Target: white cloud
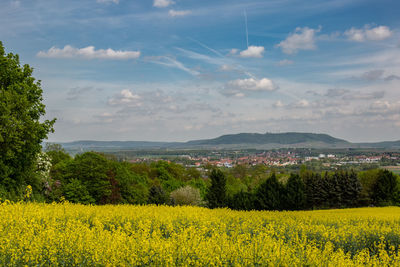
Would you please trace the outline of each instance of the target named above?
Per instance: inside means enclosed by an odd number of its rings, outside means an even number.
[[[229,53],[231,55],[235,55],[240,51],[238,49],[234,48],[232,48]]]
[[[192,13],[190,10],[176,10],[170,9],[168,13],[170,17],[179,17],[186,16]]]
[[[112,3],[119,4],[119,0],[96,0],[97,3]]]
[[[97,59],[112,59],[117,60],[132,59],[137,59],[140,55],[140,51],[122,51],[120,50],[116,51],[110,48],[106,49],[100,49],[96,50],[94,46],[90,46],[83,48],[75,48],[69,45],[65,45],[63,49],[52,47],[47,51],[40,51],[37,55],[38,57],[53,58],[74,58]]]
[[[116,95],[108,101],[109,105],[116,106],[122,105],[135,106],[140,106],[143,104],[138,101],[142,98],[138,95],[133,93],[133,92],[128,89],[122,89],[119,94]]]
[[[312,50],[316,49],[315,40],[315,34],[319,32],[321,28],[317,29],[313,29],[306,27],[303,28],[299,27],[297,28],[296,28],[294,33],[289,34],[289,35],[286,39],[282,41],[277,45],[276,46],[281,48],[284,53],[289,54],[294,54],[298,52],[300,50]]]
[[[348,37],[349,40],[360,42],[369,41],[377,41],[386,39],[392,36],[392,32],[389,27],[385,26],[379,26],[371,28],[369,25],[365,25],[364,28],[358,29],[353,27],[345,32],[344,35]]]
[[[292,60],[285,59],[280,61],[276,64],[280,66],[285,66],[290,65],[294,63]]]
[[[167,7],[174,4],[175,2],[171,0],[154,0],[153,5],[155,7],[162,8]]]
[[[249,79],[239,79],[231,81],[228,82],[224,87],[224,91],[222,91],[222,94],[228,96],[243,97],[250,92],[263,91],[273,91],[279,88],[275,85],[273,81],[267,78],[257,79],[251,78],[247,78]]]
[[[249,58],[262,58],[263,56],[264,50],[265,50],[263,46],[249,46],[247,49],[240,52],[240,57]]]
[[[243,90],[258,91],[272,91],[277,89],[276,85],[271,80],[267,78],[257,79],[251,78],[247,78],[249,79],[239,79],[232,81],[231,81],[227,84],[235,88]]]
[[[364,112],[378,114],[383,114],[381,115],[390,114],[399,114],[400,112],[400,101],[394,102],[390,102],[386,100],[380,101],[382,100],[378,100],[378,101],[373,102],[369,107],[368,109],[364,110]]]

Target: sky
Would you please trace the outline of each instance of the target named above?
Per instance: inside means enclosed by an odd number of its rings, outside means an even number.
[[[7,52],[18,53],[22,62],[34,68],[33,76],[41,81],[47,119],[57,118],[55,132],[49,135],[49,141],[96,140],[180,141],[211,138],[226,134],[249,132],[302,132],[323,133],[355,142],[400,140],[400,1],[396,0],[246,0],[0,0],[0,38]]]

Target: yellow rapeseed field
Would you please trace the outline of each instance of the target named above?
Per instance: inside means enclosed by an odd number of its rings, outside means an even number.
[[[67,203],[59,204],[15,203],[3,202],[0,206],[0,262],[2,266],[180,266],[265,266],[269,265],[280,266],[384,266],[388,265],[400,266],[400,207],[292,212],[242,212],[225,209],[212,210],[196,207],[136,206],[127,205],[87,206]]]

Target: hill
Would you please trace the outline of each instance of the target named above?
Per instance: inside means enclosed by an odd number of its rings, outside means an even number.
[[[345,140],[336,138],[326,134],[287,132],[285,133],[267,133],[263,134],[255,133],[244,133],[224,135],[213,139],[195,140],[184,142],[160,142],[138,141],[95,141],[87,140],[62,143],[62,146],[68,151],[75,151],[75,152],[92,150],[99,151],[131,150],[156,149],[241,149],[254,148],[265,149],[289,147],[322,148],[337,148],[358,147],[358,145],[349,142]]]
[[[260,145],[267,144],[293,145],[297,144],[316,143],[323,143],[328,145],[343,144],[351,144],[344,140],[335,138],[326,134],[305,133],[291,132],[286,133],[267,133],[263,134],[253,133],[245,133],[225,135],[212,139],[190,141],[184,144],[191,146],[192,145],[221,145],[244,144],[256,144]]]

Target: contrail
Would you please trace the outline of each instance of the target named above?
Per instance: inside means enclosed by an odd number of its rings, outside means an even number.
[[[249,46],[248,35],[248,31],[247,18],[247,14],[245,9],[244,12],[245,21],[246,33],[246,39],[247,49]]]
[[[209,47],[206,45],[195,39],[189,37],[188,39],[193,41],[200,45],[201,46],[209,50],[217,55],[221,57],[223,57],[225,56],[221,54],[221,53],[210,47]]]

